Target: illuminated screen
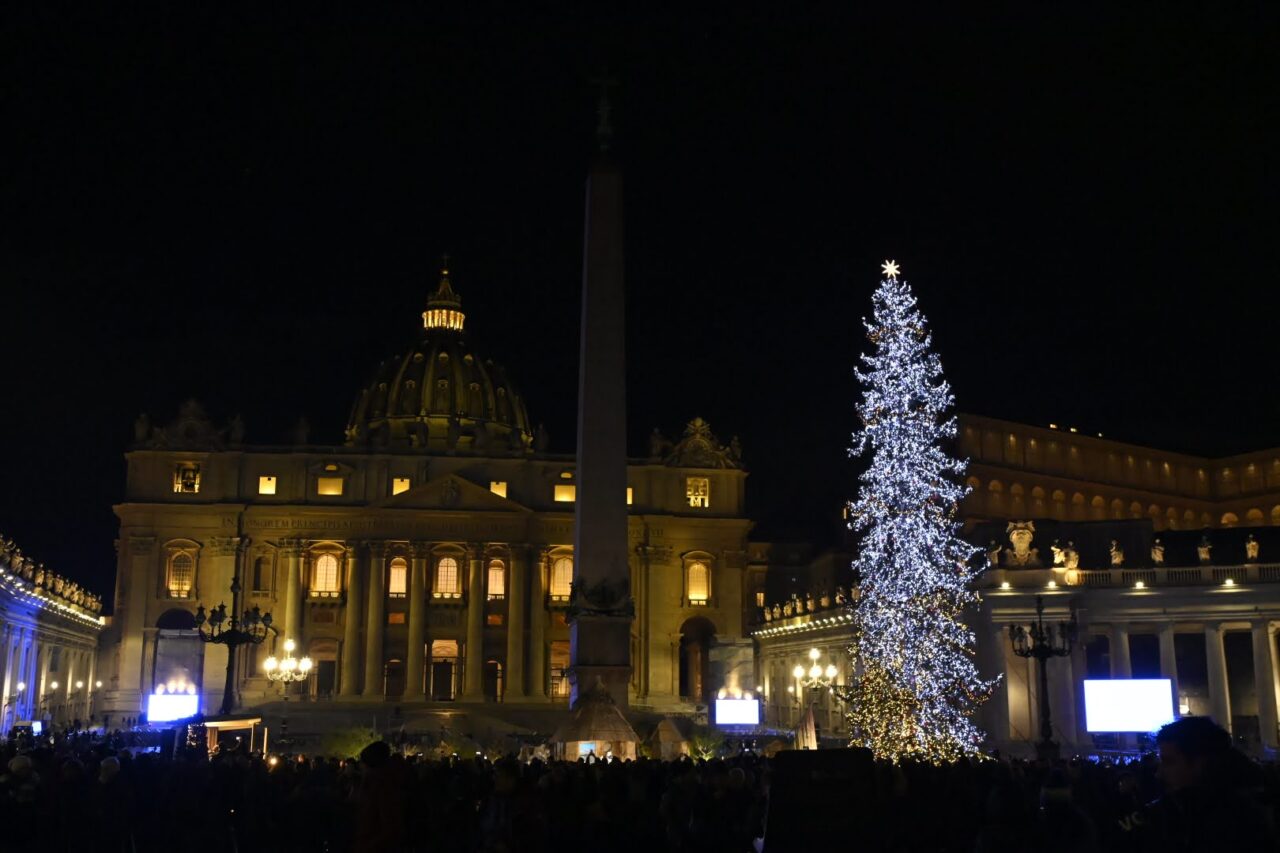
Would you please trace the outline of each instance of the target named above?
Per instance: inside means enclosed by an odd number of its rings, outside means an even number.
[[[1175,719],[1170,679],[1129,679],[1089,680],[1084,681],[1086,720],[1086,727],[1088,732],[1116,732],[1145,733],[1152,732]]]
[[[153,694],[149,696],[148,705],[148,721],[154,723],[184,719],[195,716],[198,712],[199,696],[179,693],[170,694]]]
[[[578,751],[580,756],[586,756],[595,751],[595,742],[579,742]]]
[[[31,725],[32,733],[34,735],[41,735],[43,730],[43,725],[42,721],[32,721],[30,725]]]
[[[717,725],[759,725],[759,704],[757,699],[716,699],[715,704],[715,720]]]

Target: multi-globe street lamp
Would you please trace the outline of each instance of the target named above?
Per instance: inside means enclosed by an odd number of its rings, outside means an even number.
[[[1038,660],[1040,733],[1042,738],[1036,744],[1037,756],[1043,760],[1053,760],[1059,756],[1059,745],[1052,740],[1052,727],[1048,689],[1047,662],[1054,657],[1067,657],[1072,653],[1077,633],[1077,623],[1074,610],[1069,621],[1060,622],[1056,628],[1044,622],[1044,604],[1042,595],[1036,597],[1036,621],[1026,626],[1020,625],[1010,625],[1010,635],[1014,651],[1019,657]]]
[[[243,611],[243,616],[238,620],[236,616],[241,604],[241,585],[238,573],[233,579],[230,589],[234,599],[229,617],[225,603],[211,609],[207,615],[203,603],[198,606],[195,617],[199,637],[203,642],[224,645],[228,651],[225,682],[220,714],[225,716],[231,713],[235,704],[235,672],[236,650],[243,645],[260,645],[266,638],[271,627],[272,617],[270,613],[262,614],[257,606]]]
[[[281,737],[276,741],[287,745],[287,704],[291,685],[305,681],[309,676],[313,667],[312,659],[306,656],[299,660],[292,657],[297,643],[292,639],[286,639],[284,643],[285,658],[279,660],[274,656],[268,657],[263,663],[263,668],[269,681],[281,684],[285,706],[281,728]]]
[[[797,664],[793,669],[792,674],[798,684],[810,690],[824,691],[835,685],[839,670],[834,663],[828,663],[825,667],[820,663],[821,653],[817,648],[811,648],[808,654],[811,664],[807,670],[802,664]],[[810,708],[816,707],[817,698],[810,698]],[[799,692],[797,688],[795,692],[799,699]]]

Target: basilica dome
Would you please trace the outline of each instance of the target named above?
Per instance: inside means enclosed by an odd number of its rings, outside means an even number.
[[[441,273],[440,283],[423,313],[423,330],[419,341],[402,356],[381,362],[370,382],[358,393],[346,432],[347,445],[503,453],[525,453],[532,447],[533,439],[525,404],[500,366],[478,353],[468,340],[460,298],[453,289],[447,267]]]

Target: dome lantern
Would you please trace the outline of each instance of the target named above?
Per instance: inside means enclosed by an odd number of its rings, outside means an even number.
[[[443,257],[440,281],[436,292],[428,299],[426,311],[422,313],[424,328],[429,330],[438,329],[462,332],[466,315],[461,310],[461,300],[451,287],[448,265],[448,254]]]

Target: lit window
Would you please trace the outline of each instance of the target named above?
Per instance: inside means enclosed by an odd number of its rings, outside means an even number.
[[[387,615],[387,623],[394,625],[406,623],[406,614],[403,612],[389,612]]]
[[[691,603],[705,604],[709,598],[710,576],[709,570],[706,564],[701,562],[692,562],[688,568],[688,598]]]
[[[573,473],[570,471],[562,471],[559,476],[562,479],[568,480],[573,478]]]
[[[167,587],[169,598],[189,598],[193,584],[195,560],[191,553],[183,551],[174,553],[169,560]]]
[[[322,477],[317,478],[317,494],[328,496],[339,496],[343,494],[343,490],[344,482],[342,477]]]
[[[455,557],[442,557],[437,564],[434,593],[435,597],[460,597],[458,563]]]
[[[502,599],[505,597],[505,568],[502,560],[493,560],[489,563],[488,576],[487,596],[489,600]]]
[[[399,477],[392,480],[392,494],[397,495],[409,490],[411,483],[410,478],[404,477]]]
[[[633,504],[633,487],[627,487],[626,492],[626,502],[628,506]]]
[[[557,502],[574,502],[576,499],[576,486],[573,484],[556,484],[554,491],[554,500]]]
[[[334,554],[322,554],[315,560],[311,590],[312,595],[335,595],[338,591],[338,560]]]
[[[189,463],[182,463],[175,468],[173,487],[175,493],[182,493],[193,494],[199,492],[200,480],[200,465]]]
[[[499,613],[491,613],[486,615],[486,624],[490,626],[502,626],[504,623],[503,614]]]
[[[390,562],[389,571],[388,595],[392,597],[405,597],[407,589],[407,561],[401,557],[396,557]]]
[[[260,476],[258,479],[258,495],[272,495],[276,494],[277,480],[276,476]]]
[[[550,594],[553,599],[568,600],[571,590],[573,571],[573,562],[571,557],[559,557],[552,562],[550,582]]]
[[[704,477],[688,477],[686,481],[686,494],[689,506],[696,508],[709,508],[709,479]]]
[[[490,491],[494,494],[504,498],[507,497],[507,481],[491,481],[490,486]]]
[[[765,591],[756,591],[756,607],[765,607]]]

